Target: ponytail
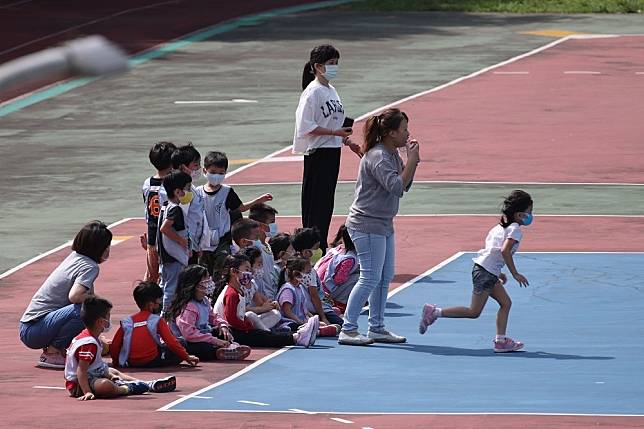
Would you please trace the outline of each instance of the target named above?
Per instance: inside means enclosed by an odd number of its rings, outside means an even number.
[[[362,149],[362,153],[365,154],[371,149],[383,140],[381,139],[386,136],[390,131],[398,130],[403,119],[409,120],[407,115],[403,112],[396,108],[390,108],[377,115],[371,116],[366,122],[364,126],[364,141]]]
[[[321,45],[314,48],[310,53],[310,59],[304,66],[302,77],[302,91],[315,79],[315,70],[314,68],[315,64],[323,64],[332,59],[339,59],[340,55],[339,51],[331,45]]]

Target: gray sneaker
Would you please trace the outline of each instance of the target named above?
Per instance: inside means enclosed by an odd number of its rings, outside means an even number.
[[[377,332],[371,331],[368,332],[368,338],[372,339],[374,342],[385,343],[404,343],[407,341],[406,337],[398,335],[383,329],[383,330]]]
[[[341,331],[338,338],[338,344],[349,345],[365,346],[374,343],[374,340],[363,335],[356,331],[350,332]]]

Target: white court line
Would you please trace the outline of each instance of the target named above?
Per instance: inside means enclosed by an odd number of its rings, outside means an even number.
[[[201,105],[216,104],[239,103],[258,103],[258,100],[240,99],[232,99],[228,100],[205,100],[183,101],[174,101],[174,104],[179,105]]]
[[[638,72],[634,73],[637,75],[644,75],[644,72]]]
[[[262,406],[267,406],[271,404],[266,403],[253,401],[243,400],[239,400],[236,402],[246,404]]]
[[[50,255],[71,245],[72,241],[70,240],[50,250],[40,254],[0,274],[0,280],[31,264]],[[141,218],[125,218],[118,221],[108,225],[108,228],[113,228],[128,221],[136,219],[143,219]]]
[[[412,95],[398,100],[394,102],[373,110],[355,118],[355,122],[365,119],[378,112],[425,95],[438,91],[487,72],[535,54],[555,46],[571,39],[584,38],[579,36],[566,36],[523,54],[514,57],[491,66],[486,67],[470,74],[463,76],[441,85]],[[228,178],[245,170],[254,166],[260,162],[264,162],[268,158],[272,158],[291,149],[292,145],[289,145],[272,153],[257,161],[244,165],[229,173],[225,176]]]
[[[191,394],[187,395],[160,408],[156,411],[176,411],[168,409],[179,404],[192,397],[199,395],[235,379],[248,372],[267,361],[284,353],[294,346],[287,346],[279,350],[266,356],[241,370],[224,379],[203,388]]]
[[[37,385],[32,387],[35,389],[45,389],[62,390],[66,390],[66,388],[61,386],[45,386]]]
[[[349,424],[353,424],[354,422],[350,420],[339,418],[331,418],[329,419],[340,423]]]
[[[213,397],[203,396],[192,396],[192,398],[199,399],[213,399]],[[186,395],[176,395],[179,397],[184,397],[188,395]]]
[[[644,183],[607,182],[515,182],[493,181],[468,181],[446,180],[415,180],[413,184],[444,184],[467,185],[514,185],[519,186],[523,185],[536,186],[626,186],[643,187]],[[269,186],[292,185],[301,185],[302,181],[286,181],[284,182],[265,182],[243,183],[232,183],[227,182],[228,185],[235,186]],[[261,160],[258,162],[279,162],[284,158],[293,158],[291,157],[276,157],[269,160]],[[357,180],[339,180],[337,184],[355,184]],[[297,160],[301,160],[303,157],[297,157]]]
[[[294,408],[287,410],[289,411],[300,414],[305,414],[312,415],[317,413],[313,412],[312,412],[299,409]]]
[[[592,71],[565,71],[562,73],[567,74],[573,74],[578,75],[576,74],[583,75],[600,75],[601,73],[602,72]]]

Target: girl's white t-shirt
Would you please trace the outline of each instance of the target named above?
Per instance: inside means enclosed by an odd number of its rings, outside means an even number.
[[[522,232],[519,223],[513,223],[506,228],[499,224],[492,228],[486,237],[485,248],[479,251],[477,256],[473,258],[474,263],[479,265],[489,272],[497,276],[501,275],[501,269],[505,266],[505,262],[501,253],[502,246],[506,239],[510,238],[516,241],[511,250],[511,254],[514,255],[518,249],[522,236]]]
[[[338,148],[342,146],[342,137],[327,135],[313,135],[309,133],[319,127],[335,130],[342,127],[345,117],[345,113],[338,93],[331,84],[327,86],[321,84],[318,80],[314,79],[301,94],[296,114],[296,121],[293,142],[293,154],[306,154],[318,148]]]

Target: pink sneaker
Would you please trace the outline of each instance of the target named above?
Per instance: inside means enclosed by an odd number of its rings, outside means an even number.
[[[42,368],[57,369],[65,369],[65,357],[60,354],[56,352],[50,353],[43,351],[39,359],[37,366]]]
[[[432,304],[425,304],[423,307],[421,320],[419,326],[419,330],[420,334],[424,334],[427,330],[428,326],[432,325],[436,321],[437,317],[435,313],[436,313],[436,306]]]
[[[501,353],[518,351],[524,347],[524,343],[519,341],[515,341],[508,337],[503,340],[494,340],[494,353]]]

